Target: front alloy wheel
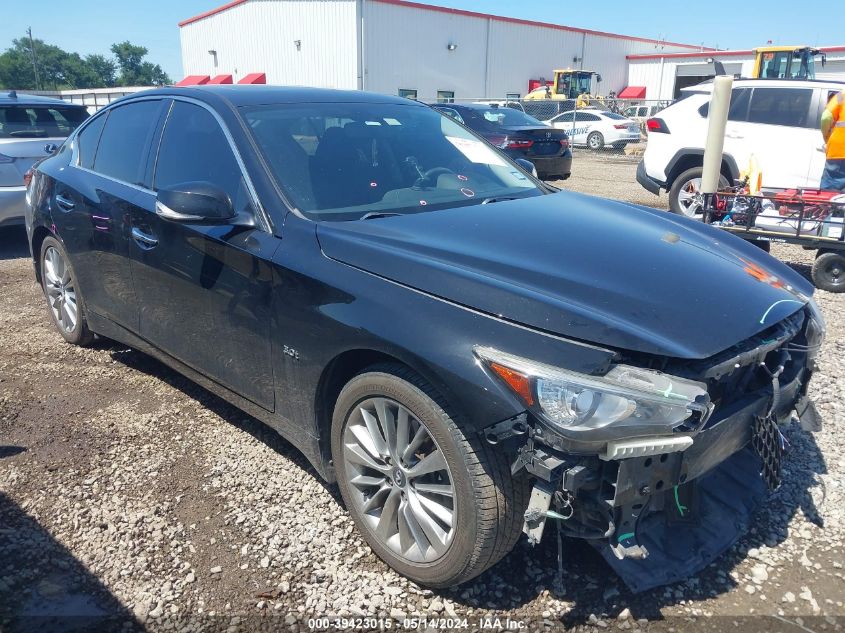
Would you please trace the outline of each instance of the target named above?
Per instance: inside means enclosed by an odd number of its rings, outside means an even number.
[[[507,554],[519,538],[529,494],[527,477],[511,475],[508,453],[487,443],[462,420],[427,382],[403,365],[386,363],[372,367],[352,378],[340,392],[332,415],[331,452],[339,488],[348,512],[373,552],[399,573],[419,583],[434,587],[451,587],[479,575]]]
[[[380,539],[398,556],[415,563],[435,561],[443,556],[453,540],[455,529],[454,489],[451,474],[442,452],[423,423],[401,404],[386,398],[371,398],[361,402],[350,416],[344,434],[344,458],[347,478],[351,485],[354,500],[364,520],[375,535]]]

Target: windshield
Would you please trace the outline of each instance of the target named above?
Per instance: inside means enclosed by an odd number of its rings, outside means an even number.
[[[0,138],[33,138],[66,137],[82,123],[89,116],[84,108],[78,107],[27,105],[1,105],[0,110]]]
[[[510,107],[494,108],[485,108],[476,109],[477,114],[483,118],[489,123],[496,125],[507,127],[529,126],[542,127],[546,125],[535,118],[519,110]]]
[[[344,103],[311,103],[307,104],[276,104],[241,108],[242,113],[281,188],[304,215],[315,220],[356,220],[368,214],[405,214],[471,204],[480,204],[486,200],[537,195],[545,193],[510,160],[448,117],[431,108],[412,104]]]

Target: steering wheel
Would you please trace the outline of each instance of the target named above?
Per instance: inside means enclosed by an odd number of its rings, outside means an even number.
[[[413,189],[421,189],[431,184],[431,180],[441,175],[450,174],[454,174],[453,170],[443,167],[435,167],[426,171],[416,180],[412,186]]]

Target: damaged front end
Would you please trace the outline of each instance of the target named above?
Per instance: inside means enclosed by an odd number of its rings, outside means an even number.
[[[818,431],[821,422],[806,394],[817,351],[824,336],[824,323],[812,300],[805,308],[755,336],[713,357],[697,361],[618,356],[619,362],[604,376],[585,376],[487,349],[476,350],[481,361],[527,403],[527,412],[484,429],[487,442],[508,445],[516,453],[513,474],[525,469],[535,481],[523,529],[532,544],[539,543],[548,520],[556,521],[563,535],[588,539],[635,592],[686,578],[701,569],[732,545],[747,529],[752,513],[767,492],[780,484],[781,459],[787,444],[778,427],[796,410],[805,430]]]

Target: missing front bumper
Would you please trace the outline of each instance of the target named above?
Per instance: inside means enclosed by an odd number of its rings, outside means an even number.
[[[533,544],[540,540],[547,519],[556,519],[565,535],[589,539],[633,591],[641,591],[688,577],[701,569],[725,551],[747,530],[753,511],[766,495],[766,483],[772,484],[773,478],[760,475],[773,465],[760,459],[760,447],[752,448],[756,422],[767,409],[772,396],[758,395],[723,409],[709,427],[695,436],[694,441],[624,443],[598,457],[589,458],[547,454],[542,447],[533,449],[531,457],[522,454],[522,462],[538,480],[526,517],[525,531]],[[777,419],[784,419],[797,407],[803,418],[814,409],[805,402],[801,376],[781,388]],[[763,459],[772,457],[763,451]]]

